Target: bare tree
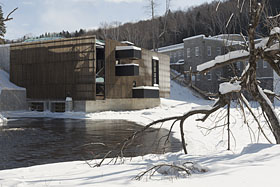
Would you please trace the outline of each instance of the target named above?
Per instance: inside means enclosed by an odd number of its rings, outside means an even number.
[[[152,37],[152,41],[153,49],[155,52],[156,45],[156,41],[155,26],[155,12],[158,5],[159,4],[155,1],[157,0],[147,0],[148,4],[146,7],[149,12],[149,13],[151,17],[151,23]]]
[[[228,54],[221,58],[217,58],[213,61],[198,67],[198,69],[202,74],[213,69],[227,65],[238,60],[242,60],[249,59],[249,63],[246,69],[241,76],[235,81],[240,81],[239,85],[241,86],[240,91],[245,90],[249,92],[252,96],[260,105],[264,113],[268,120],[275,138],[276,143],[280,143],[280,121],[273,107],[271,102],[268,97],[260,86],[256,76],[256,64],[259,59],[262,59],[268,62],[275,72],[280,76],[279,57],[280,53],[279,42],[279,37],[280,31],[279,27],[272,28],[270,33],[268,37],[262,39],[262,41],[259,45],[255,43],[256,34],[256,30],[260,22],[261,17],[265,6],[265,0],[262,1],[261,3],[256,0],[252,0],[249,8],[250,16],[250,20],[248,32],[249,42],[249,46],[244,50],[235,51]]]
[[[261,87],[256,75],[256,65],[258,60],[262,59],[268,62],[275,72],[280,76],[280,31],[279,22],[276,21],[268,37],[262,38],[261,42],[256,44],[255,40],[256,36],[256,30],[259,24],[265,5],[265,0],[260,1],[256,0],[251,0],[251,3],[249,7],[249,16],[250,20],[249,24],[248,35],[249,41],[244,43],[249,45],[244,49],[230,52],[225,55],[219,56],[213,60],[200,65],[196,68],[201,74],[217,68],[226,66],[238,61],[249,59],[249,62],[242,75],[233,77],[227,82],[221,83],[219,88],[218,99],[211,107],[202,107],[196,108],[180,116],[176,116],[158,120],[151,123],[146,126],[140,131],[134,133],[123,142],[118,156],[122,156],[123,150],[142,132],[154,125],[159,123],[163,123],[167,121],[174,121],[170,127],[170,132],[176,124],[179,124],[181,136],[181,141],[183,150],[187,154],[186,144],[184,132],[185,122],[189,117],[198,114],[203,114],[202,118],[196,120],[204,122],[211,114],[216,112],[221,109],[225,109],[225,106],[229,106],[234,95],[236,95],[241,107],[245,106],[254,117],[262,133],[267,140],[271,142],[267,137],[261,127],[261,125],[242,92],[247,91],[252,96],[254,100],[258,102],[263,112],[264,117],[267,121],[268,125],[273,133],[276,143],[280,144],[280,121],[276,113],[268,96],[277,96],[271,91],[264,91]],[[280,15],[267,17],[269,19],[279,19],[280,16]],[[170,133],[167,137],[167,140],[170,135]]]
[[[151,17],[151,23],[152,39],[152,43],[153,49],[155,52],[157,47],[158,49],[158,43],[161,37],[166,33],[167,27],[167,19],[170,8],[171,0],[165,0],[165,12],[163,17],[164,19],[163,24],[163,28],[161,32],[159,32],[159,23],[158,25],[159,19],[156,19],[156,10],[159,5],[158,1],[156,0],[147,0],[148,3],[146,7]]]
[[[269,29],[271,30],[267,37],[262,38],[260,43],[255,43],[256,31],[264,11],[266,4],[266,0],[251,0],[248,9],[249,17],[248,36],[249,40],[243,43],[247,46],[241,50],[232,51],[224,55],[218,56],[213,60],[200,65],[196,69],[201,73],[205,73],[214,69],[226,66],[236,62],[249,59],[249,63],[240,76],[234,76],[228,81],[220,84],[216,102],[211,106],[198,107],[186,112],[184,115],[180,115],[157,120],[147,125],[142,129],[135,132],[121,143],[116,146],[117,152],[109,151],[100,162],[91,167],[97,167],[104,163],[106,157],[111,157],[110,163],[118,159],[123,157],[124,150],[139,136],[145,131],[154,125],[171,121],[172,123],[169,128],[169,132],[166,138],[167,142],[175,125],[179,125],[181,138],[181,143],[185,154],[189,153],[188,152],[186,147],[187,143],[185,140],[184,128],[187,127],[185,121],[192,116],[197,116],[197,114],[202,114],[195,120],[203,122],[216,112],[227,109],[227,123],[222,126],[228,127],[228,134],[230,135],[229,123],[230,123],[229,117],[230,113],[229,111],[231,102],[234,95],[235,95],[243,113],[245,116],[245,107],[248,109],[256,122],[260,131],[267,140],[268,142],[273,143],[268,138],[262,128],[263,124],[258,119],[246,98],[243,94],[245,91],[249,93],[255,101],[259,103],[262,113],[267,124],[274,136],[276,144],[280,144],[280,121],[274,109],[269,97],[279,97],[271,91],[267,91],[262,89],[256,75],[256,65],[258,60],[262,59],[268,62],[273,70],[280,76],[280,29],[279,24],[280,14],[269,16],[265,15],[269,23],[268,26],[273,26]],[[144,175],[151,170],[154,172],[163,167],[167,166],[189,175],[192,170],[187,167],[183,167],[176,165],[159,165],[153,167],[145,172],[139,174],[136,178],[139,179]],[[245,7],[238,6],[240,10]]]

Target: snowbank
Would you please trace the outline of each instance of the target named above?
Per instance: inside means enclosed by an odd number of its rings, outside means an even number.
[[[98,168],[91,168],[87,163],[79,161],[44,165],[31,167],[0,171],[0,186],[108,186],[118,187],[125,186],[171,186],[182,187],[189,186],[193,187],[204,186],[227,187],[246,186],[279,186],[277,169],[278,170],[280,163],[279,145],[269,145],[265,139],[259,132],[258,127],[253,118],[249,115],[249,111],[245,110],[246,120],[248,121],[249,127],[243,124],[242,112],[232,106],[231,111],[231,151],[226,151],[228,143],[227,132],[222,118],[226,111],[222,110],[213,115],[204,123],[196,121],[199,116],[194,116],[188,119],[185,123],[185,136],[189,155],[185,155],[181,152],[175,153],[167,153],[163,155],[147,155],[143,157],[127,158],[122,164],[118,163],[114,165],[104,165]],[[180,87],[172,82],[172,90],[176,89],[175,94],[171,92],[171,98],[176,97],[184,101],[179,101],[167,99],[161,99],[161,106],[151,109],[132,111],[115,112],[111,111],[96,113],[70,113],[58,114],[54,113],[20,112],[6,112],[2,114],[7,117],[17,116],[79,118],[98,119],[123,119],[132,121],[145,125],[155,120],[177,115],[181,115],[195,107],[203,107],[212,103],[207,101],[194,97],[188,89]],[[160,163],[166,163],[183,162],[188,161],[197,163],[201,166],[210,169],[205,173],[196,173],[186,178],[175,178],[169,175],[165,176],[158,173],[151,179],[147,176],[140,181],[131,180],[138,174],[146,170],[152,165],[156,165]],[[180,130],[176,122],[173,131],[175,137],[180,139]],[[269,127],[264,126],[264,131],[271,140],[274,141],[273,136],[269,131]],[[169,128],[172,122],[163,123],[163,128]],[[261,113],[258,108],[253,108],[254,112]],[[97,163],[101,160],[92,160],[91,164]],[[214,119],[220,119],[218,123],[214,122]],[[260,118],[262,124],[266,119]],[[110,159],[106,159],[104,163],[110,162]],[[211,129],[216,126],[220,126],[219,128]],[[263,143],[261,144],[251,144],[253,143]]]
[[[70,162],[38,166],[9,170],[0,171],[0,186],[44,186],[89,186],[102,187],[106,186],[115,187],[131,186],[136,187],[151,186],[202,187],[206,186],[225,187],[236,187],[238,186],[243,187],[248,186],[261,187],[266,186],[275,187],[279,185],[278,178],[278,170],[280,163],[279,145],[265,145],[259,144],[257,145],[250,145],[240,154],[233,155],[228,152],[203,156],[191,155],[184,155],[180,153],[174,154],[167,154],[159,156],[155,155],[149,155],[126,160],[124,164],[109,165],[105,165],[99,168],[91,168],[84,162]],[[172,163],[179,160],[182,161],[189,161],[196,162],[208,168],[210,171],[202,174],[194,174],[186,178],[178,178],[168,175],[163,175],[156,173],[154,177],[145,176],[141,181],[131,180],[138,174],[146,170],[150,165],[154,165],[158,163]],[[93,164],[98,161],[92,161]]]

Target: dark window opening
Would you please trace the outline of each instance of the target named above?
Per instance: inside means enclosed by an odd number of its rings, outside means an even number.
[[[32,102],[29,106],[30,110],[32,111],[43,112],[44,110],[44,103],[42,102]]]
[[[105,66],[104,53],[104,49],[97,49],[97,53],[96,68],[96,99],[105,99]]]
[[[51,106],[51,111],[54,112],[59,112],[60,113],[65,112],[65,103],[63,102],[59,102],[55,103],[52,103]]]
[[[159,85],[159,60],[155,59],[152,59],[152,86]]]

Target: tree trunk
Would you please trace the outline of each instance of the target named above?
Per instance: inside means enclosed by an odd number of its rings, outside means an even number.
[[[257,50],[255,47],[255,32],[257,27],[259,23],[261,12],[263,7],[259,4],[257,0],[253,0],[252,3],[250,14],[250,18],[249,33],[248,31],[249,37],[249,49],[250,53],[249,60],[250,65],[247,76],[245,78],[249,80],[245,80],[248,90],[256,101],[259,103],[263,111],[264,111],[268,118],[273,131],[274,136],[277,144],[280,144],[280,121],[275,112],[271,102],[268,98],[263,92],[263,90],[259,87],[256,75],[256,64],[258,59],[257,56]]]

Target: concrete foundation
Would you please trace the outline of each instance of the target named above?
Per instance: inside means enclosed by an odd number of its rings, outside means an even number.
[[[88,101],[74,101],[74,111],[92,112],[105,111],[117,111],[134,110],[138,110],[156,107],[160,105],[160,99],[158,98],[129,98],[127,99],[108,99],[104,100]]]

